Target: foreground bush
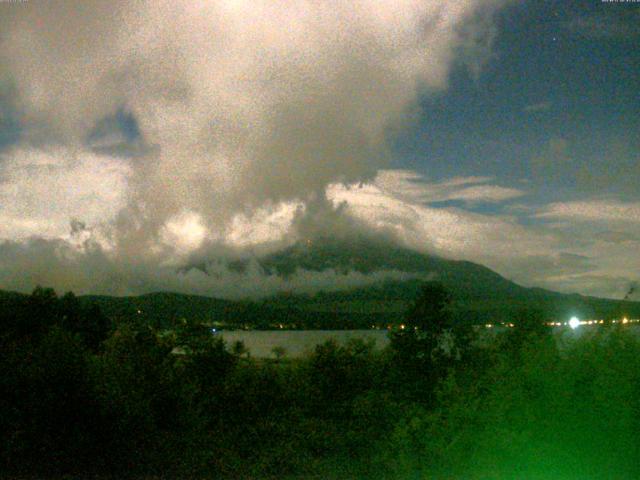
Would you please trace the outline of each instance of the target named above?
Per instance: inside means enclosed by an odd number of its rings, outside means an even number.
[[[96,309],[81,310],[72,295],[58,299],[52,291],[41,289],[0,312],[0,467],[11,476],[60,477],[67,474],[142,478],[153,474],[167,478],[488,479],[640,479],[640,344],[630,331],[608,327],[573,339],[560,333],[553,337],[534,314],[528,313],[516,328],[481,344],[447,320],[428,325],[427,319],[444,314],[446,296],[438,288],[427,290],[406,318],[420,328],[394,334],[389,349],[380,352],[361,340],[342,345],[330,340],[302,359],[254,360],[241,348],[230,348],[198,326],[184,324],[173,335],[163,336],[146,326],[122,324],[111,327]],[[435,309],[425,306],[433,295],[442,300]]]

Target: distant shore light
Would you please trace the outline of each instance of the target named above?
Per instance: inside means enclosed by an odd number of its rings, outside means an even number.
[[[576,329],[580,324],[581,323],[579,319],[577,317],[573,316],[569,321],[569,325],[572,329]]]

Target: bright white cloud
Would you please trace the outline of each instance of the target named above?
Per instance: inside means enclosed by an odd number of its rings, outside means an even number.
[[[259,208],[250,215],[239,214],[234,217],[225,240],[227,243],[241,247],[249,247],[249,246],[281,241],[291,230],[296,213],[304,206],[300,203],[282,203],[276,206]]]
[[[183,212],[168,220],[161,230],[160,234],[160,238],[163,245],[174,250],[176,254],[182,256],[198,249],[207,238],[209,233],[203,224],[202,219],[199,215],[192,212]]]
[[[466,0],[446,2],[423,0],[328,2],[252,0],[242,1],[178,1],[78,0],[51,2],[0,3],[0,88],[9,88],[22,126],[21,143],[0,159],[1,238],[23,239],[32,235],[69,238],[74,252],[91,265],[99,253],[113,263],[107,280],[122,283],[121,271],[139,277],[138,290],[148,289],[142,270],[196,253],[213,257],[221,241],[247,246],[281,236],[293,226],[309,230],[309,222],[301,220],[302,213],[348,227],[331,212],[323,212],[325,187],[336,182],[370,181],[388,157],[388,132],[401,127],[421,96],[444,90],[454,61],[481,66],[494,34],[492,13],[508,0]],[[96,139],[90,133],[120,110],[134,117],[140,134],[134,154],[120,159],[94,153],[113,150],[128,139],[117,131]],[[68,256],[61,244],[31,243],[39,252]],[[86,222],[82,235],[68,233],[71,218]],[[79,267],[73,271],[88,284],[96,286]],[[27,268],[13,273],[34,280]],[[19,256],[24,252],[13,244],[6,246]],[[109,254],[91,244],[98,238]],[[67,271],[69,263],[55,264]]]
[[[70,221],[76,217],[91,225],[99,224],[113,220],[118,211],[126,205],[127,181],[131,174],[131,168],[121,160],[110,157],[58,147],[41,149],[29,149],[17,148],[0,154],[0,238],[16,239],[31,236],[62,237],[68,234]]]
[[[358,0],[349,3],[293,1],[278,2],[257,0],[228,2],[161,1],[147,2],[74,0],[66,2],[29,2],[19,5],[0,4],[0,53],[4,73],[14,79],[22,116],[30,127],[37,125],[61,142],[78,146],[98,121],[123,107],[135,117],[145,141],[156,148],[132,163],[130,214],[145,209],[141,221],[148,237],[157,236],[167,220],[185,210],[199,213],[210,227],[225,228],[234,215],[275,202],[306,200],[336,180],[355,181],[371,178],[386,157],[386,130],[401,123],[420,94],[445,89],[450,68],[459,53],[491,40],[477,32],[491,29],[491,14],[503,0],[464,0],[455,2]],[[27,128],[27,137],[37,129]]]

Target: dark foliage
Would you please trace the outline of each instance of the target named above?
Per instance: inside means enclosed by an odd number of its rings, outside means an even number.
[[[549,331],[539,311],[518,312],[514,328],[490,338],[456,324],[450,313],[449,295],[440,284],[426,284],[402,321],[406,327],[392,334],[390,349],[380,351],[364,341],[326,342],[301,359],[289,359],[282,351],[274,360],[254,359],[242,344],[228,346],[208,330],[194,323],[177,322],[172,334],[157,331],[141,322],[111,325],[97,309],[82,304],[70,293],[59,299],[52,290],[37,288],[30,297],[14,296],[3,301],[0,312],[0,472],[9,476],[62,478],[66,476],[197,478],[388,478],[481,479],[553,478],[627,479],[640,477],[638,458],[640,451],[640,344],[630,332],[610,326],[574,338]]]

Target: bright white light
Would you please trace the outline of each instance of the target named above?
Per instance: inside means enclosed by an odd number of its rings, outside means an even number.
[[[576,329],[580,324],[580,320],[576,317],[574,315],[569,321],[569,325],[572,329]]]

